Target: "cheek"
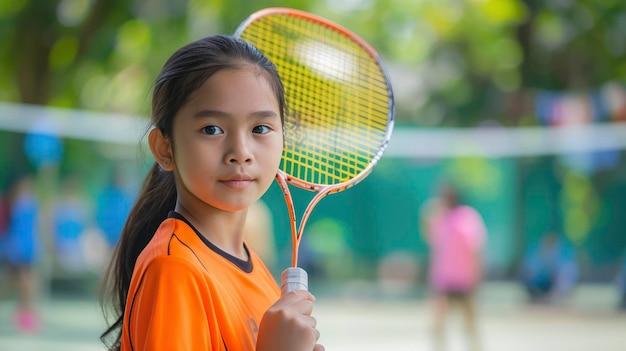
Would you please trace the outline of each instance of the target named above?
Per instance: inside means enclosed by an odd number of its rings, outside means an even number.
[[[276,144],[274,151],[272,154],[274,161],[276,170],[277,169],[278,169],[282,156],[283,148],[283,142],[282,137]]]
[[[264,146],[265,152],[262,153],[261,156],[263,159],[264,167],[267,167],[267,171],[275,174],[279,167],[282,155],[283,146],[282,139],[275,141],[269,145]]]
[[[215,168],[216,160],[220,156],[215,152],[207,152],[205,147],[192,142],[191,138],[187,138],[185,142],[178,143],[174,153],[178,172],[186,177],[206,177],[212,174]]]

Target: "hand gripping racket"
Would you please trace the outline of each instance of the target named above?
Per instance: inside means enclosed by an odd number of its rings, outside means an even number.
[[[285,134],[283,155],[276,179],[282,190],[289,212],[292,235],[292,266],[282,273],[282,292],[308,289],[308,280],[306,272],[297,266],[299,245],[307,221],[313,209],[326,195],[342,191],[358,183],[370,173],[386,149],[393,127],[395,113],[393,95],[389,79],[378,54],[367,42],[348,30],[323,18],[302,11],[285,8],[268,8],[253,14],[240,25],[235,34],[255,46],[275,64],[284,85],[288,109],[285,119]],[[288,184],[317,193],[306,208],[297,228],[294,206]]]

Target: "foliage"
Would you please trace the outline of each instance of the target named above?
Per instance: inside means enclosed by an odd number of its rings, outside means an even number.
[[[422,125],[472,126],[486,119],[494,119],[507,126],[518,123],[506,106],[512,94],[536,89],[581,90],[596,88],[607,81],[626,81],[626,3],[619,0],[567,0],[551,1],[529,0],[329,0],[325,1],[291,0],[280,5],[311,11],[335,21],[359,34],[376,47],[389,67],[398,100],[398,118],[400,122]],[[195,38],[216,33],[231,33],[246,16],[259,9],[277,5],[271,0],[218,0],[0,0],[0,37],[5,44],[0,49],[0,100],[120,112],[145,114],[151,81],[165,59],[174,49]]]

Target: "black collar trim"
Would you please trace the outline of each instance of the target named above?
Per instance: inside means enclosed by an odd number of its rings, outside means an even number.
[[[212,243],[207,239],[184,217],[179,213],[174,211],[170,211],[167,218],[173,218],[181,220],[191,227],[196,234],[210,249],[226,259],[232,263],[246,273],[251,273],[253,269],[252,262],[250,258],[250,253],[246,245],[244,243],[244,248],[248,257],[248,260],[243,260],[236,257],[224,251]]]

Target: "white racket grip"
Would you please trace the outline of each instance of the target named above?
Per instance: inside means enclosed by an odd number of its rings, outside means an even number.
[[[299,267],[291,267],[286,269],[282,272],[281,279],[282,279],[281,294],[284,295],[289,292],[297,290],[308,290],[308,276],[307,272],[303,269]]]

